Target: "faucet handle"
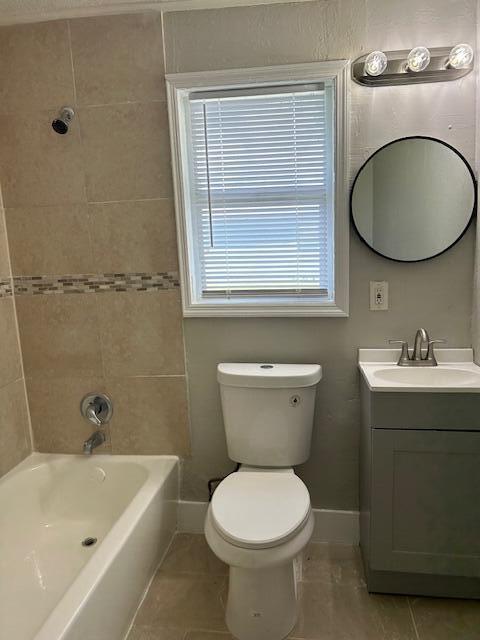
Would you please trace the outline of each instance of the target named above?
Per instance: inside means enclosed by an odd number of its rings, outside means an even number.
[[[86,419],[97,427],[100,427],[108,423],[111,418],[113,411],[113,407],[111,399],[105,393],[89,393],[82,399],[80,407],[81,413]]]
[[[98,427],[101,427],[103,423],[100,419],[97,414],[97,409],[95,404],[91,404],[86,408],[85,413],[85,417],[91,422]]]
[[[397,364],[401,365],[400,364],[410,360],[408,342],[404,340],[396,339],[389,339],[388,342],[390,344],[400,344],[401,346],[401,354],[399,360]]]
[[[447,340],[445,339],[433,339],[428,341],[428,348],[426,357],[426,361],[431,362],[434,367],[437,363],[436,358],[434,352],[434,344],[443,344],[447,342]]]

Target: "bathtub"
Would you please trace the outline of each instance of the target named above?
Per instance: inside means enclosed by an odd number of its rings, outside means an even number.
[[[140,600],[175,531],[178,494],[178,459],[173,456],[113,456],[103,455],[83,456],[34,453],[0,480],[0,640],[123,640]],[[88,546],[88,538],[96,538],[97,542]]]

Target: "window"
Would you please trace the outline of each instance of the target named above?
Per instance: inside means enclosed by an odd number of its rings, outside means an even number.
[[[177,74],[167,77],[172,134],[177,216],[179,232],[184,315],[348,315],[348,244],[343,169],[345,154],[343,125],[345,64],[336,62],[243,71],[213,72],[202,74]]]

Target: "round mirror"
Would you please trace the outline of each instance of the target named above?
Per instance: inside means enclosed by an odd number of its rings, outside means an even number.
[[[444,142],[432,138],[417,136],[393,141],[376,151],[364,164],[355,178],[351,194],[351,214],[355,228],[362,240],[375,252],[389,259],[407,262],[425,260],[443,253],[459,240],[466,230],[475,211],[476,197],[475,179],[471,168],[459,152]]]

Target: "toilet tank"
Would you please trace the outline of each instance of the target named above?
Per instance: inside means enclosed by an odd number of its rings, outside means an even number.
[[[314,414],[316,387],[323,373],[319,364],[220,363],[217,369],[217,378],[220,388],[226,438],[229,457],[236,462],[263,467],[288,467],[305,462],[309,458]]]

